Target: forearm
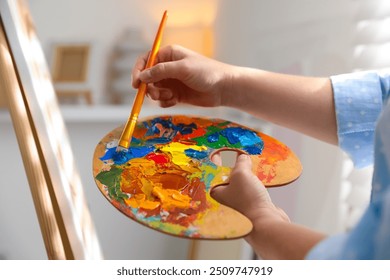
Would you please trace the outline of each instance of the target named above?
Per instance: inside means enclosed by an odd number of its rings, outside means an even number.
[[[320,241],[326,236],[324,235],[299,225],[294,224],[284,221],[280,221],[270,220],[268,223],[263,221],[257,224],[254,224],[254,228],[251,234],[245,238],[255,251],[258,256],[264,259],[304,259],[308,252]]]
[[[226,93],[223,97],[223,105],[239,109],[274,123],[303,133],[332,144],[337,144],[337,130],[332,88],[329,78],[316,78],[304,77],[280,74],[253,69],[249,68],[237,67],[229,79]]]

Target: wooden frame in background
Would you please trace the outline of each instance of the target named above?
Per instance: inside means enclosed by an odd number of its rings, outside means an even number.
[[[90,62],[90,44],[56,44],[54,47],[54,54],[52,68],[52,75],[56,93],[59,99],[60,103],[82,103],[81,101],[88,105],[93,105],[92,91],[87,86],[89,66]]]
[[[86,82],[88,70],[89,63],[90,45],[56,45],[54,53],[53,76],[53,82],[64,82],[81,83]]]

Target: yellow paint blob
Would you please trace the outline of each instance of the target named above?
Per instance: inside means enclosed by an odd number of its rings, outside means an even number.
[[[229,177],[231,172],[231,168],[229,167],[221,166],[205,165],[201,165],[199,168],[201,173],[204,175],[207,174],[207,177],[203,178],[206,184],[206,186],[213,186],[218,184],[225,183],[228,178]],[[200,177],[200,175],[196,174],[196,176]]]
[[[140,158],[136,158],[138,159],[133,159],[129,161],[129,165],[124,167],[123,173],[122,173],[120,185],[122,191],[127,193],[132,194],[138,193],[137,189],[145,188],[142,191],[149,196],[153,187],[145,186],[145,182],[142,182],[140,178],[147,178],[147,176],[153,176],[157,172],[157,168],[154,161],[146,159]]]
[[[186,156],[185,151],[185,150],[190,149],[192,149],[198,151],[202,151],[206,150],[206,147],[202,146],[192,145],[187,145],[177,142],[173,142],[160,148],[163,152],[171,154],[172,162],[177,165],[182,166],[186,166],[191,161],[190,157]]]
[[[144,194],[137,194],[128,199],[125,199],[125,203],[129,206],[133,208],[141,208],[149,210],[157,209],[156,208],[161,205],[159,201],[151,201],[146,199],[146,195]]]
[[[155,184],[151,181],[145,178],[140,178],[141,184],[142,185],[141,189],[144,194],[149,198],[153,195],[152,194],[153,189],[156,185],[159,186],[162,184]]]
[[[190,196],[181,194],[179,191],[171,189],[164,189],[160,187],[155,187],[153,190],[153,194],[159,198],[161,202],[162,208],[169,210],[174,208],[187,209],[191,207],[191,198]]]

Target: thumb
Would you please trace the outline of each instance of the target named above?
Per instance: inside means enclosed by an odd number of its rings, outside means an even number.
[[[245,170],[246,170],[250,171],[252,168],[252,160],[251,160],[249,155],[242,153],[243,154],[238,154],[236,160],[235,164],[233,168],[232,173],[235,172],[239,172]]]
[[[252,181],[253,174],[251,170],[252,162],[249,156],[245,154],[241,154],[237,156],[235,165],[232,170],[231,174],[227,182],[217,185],[212,188],[210,192],[210,196],[220,203],[238,210],[245,201],[246,197],[242,194],[246,192],[245,187],[248,183],[247,180]]]
[[[218,202],[227,206],[230,206],[229,199],[227,196],[227,190],[230,186],[229,187],[229,183],[222,183],[224,184],[220,184],[213,186],[210,192],[210,196]]]

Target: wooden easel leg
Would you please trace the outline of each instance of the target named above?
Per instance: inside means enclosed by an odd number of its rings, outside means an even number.
[[[6,100],[13,123],[19,146],[23,160],[40,226],[47,253],[49,259],[73,259],[73,254],[70,247],[67,238],[66,232],[59,218],[58,210],[58,206],[55,200],[53,202],[53,196],[47,172],[45,172],[45,163],[37,141],[37,137],[35,128],[21,87],[19,81],[8,45],[2,21],[1,20],[0,37],[0,89],[5,95]]]

